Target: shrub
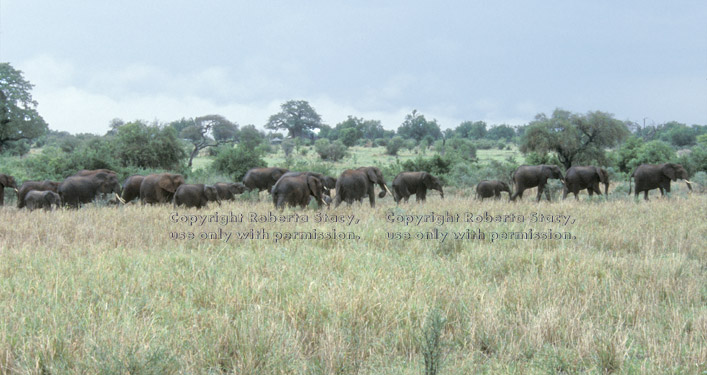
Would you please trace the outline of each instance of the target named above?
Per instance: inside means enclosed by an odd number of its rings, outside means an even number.
[[[258,152],[246,149],[245,147],[239,145],[235,147],[222,148],[214,160],[211,167],[216,171],[230,176],[235,181],[241,181],[244,176],[249,169],[257,167],[262,167],[266,165]]]
[[[327,139],[320,139],[315,142],[315,150],[320,156],[324,160],[337,161],[347,156],[347,147],[339,140],[331,142]]]
[[[398,136],[395,136],[386,143],[386,154],[390,155],[395,156],[404,145],[404,141],[402,137]]]

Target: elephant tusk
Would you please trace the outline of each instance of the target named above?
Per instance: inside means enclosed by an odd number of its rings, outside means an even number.
[[[387,193],[392,195],[393,193],[388,189],[387,185],[384,185],[385,189],[387,192]]]
[[[114,193],[116,197],[122,204],[126,204],[125,200],[120,197],[117,193]]]

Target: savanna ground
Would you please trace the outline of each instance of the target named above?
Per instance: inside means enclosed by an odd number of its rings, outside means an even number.
[[[4,373],[209,374],[421,374],[426,363],[439,363],[437,374],[502,373],[706,373],[707,364],[707,196],[685,194],[683,185],[668,199],[661,199],[654,190],[649,203],[613,195],[609,201],[586,199],[535,203],[529,191],[522,202],[477,201],[467,195],[448,194],[444,201],[433,191],[424,205],[409,204],[396,208],[390,197],[379,199],[374,210],[366,204],[327,210],[284,210],[284,214],[307,215],[309,223],[248,223],[249,213],[278,214],[263,192],[260,202],[241,200],[197,211],[163,206],[85,207],[77,211],[29,212],[5,206],[0,213],[0,289],[0,371]],[[270,234],[319,231],[356,232],[360,240],[201,240],[172,240],[170,232],[235,232],[261,228]],[[485,233],[539,231],[570,232],[573,238],[565,240],[422,240],[391,240],[386,233],[435,231],[451,233],[479,229]],[[404,225],[387,221],[386,216],[431,213],[522,214],[526,222]],[[171,215],[218,213],[245,213],[244,223],[190,225],[170,220]],[[313,222],[316,212],[354,216],[361,222],[350,224]],[[531,223],[532,213],[573,216],[575,223]]]

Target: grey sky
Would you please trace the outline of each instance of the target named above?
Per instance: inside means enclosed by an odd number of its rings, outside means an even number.
[[[483,120],[490,124],[523,124],[558,107],[580,113],[597,110],[613,113],[617,119],[658,124],[673,120],[690,124],[707,124],[707,1],[496,1],[492,2],[450,1],[308,1],[305,5],[289,1],[54,1],[0,0],[0,60],[20,69],[35,86],[33,95],[39,103],[39,111],[52,129],[103,134],[112,118],[168,121],[216,113],[242,125],[253,124],[261,128],[284,100],[307,99],[332,127],[350,115],[380,120],[387,129],[395,129],[414,108],[447,129],[467,120]]]

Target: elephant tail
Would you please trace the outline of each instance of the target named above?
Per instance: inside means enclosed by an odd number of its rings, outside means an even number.
[[[628,195],[630,196],[632,192],[632,179],[634,178],[634,174],[632,174],[629,178],[629,190]]]

